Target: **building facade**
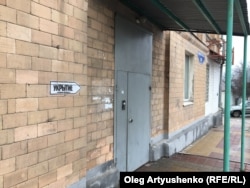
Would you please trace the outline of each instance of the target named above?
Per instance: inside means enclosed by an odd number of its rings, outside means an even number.
[[[68,187],[72,188],[85,187],[116,187],[119,179],[119,171],[132,171],[149,161],[156,160],[163,156],[169,156],[181,150],[206,133],[213,124],[213,120],[217,113],[218,105],[210,113],[206,113],[206,82],[207,76],[206,69],[208,49],[205,39],[202,34],[192,34],[183,32],[163,31],[153,24],[117,0],[21,0],[0,0],[0,163],[0,188],[59,187]]]

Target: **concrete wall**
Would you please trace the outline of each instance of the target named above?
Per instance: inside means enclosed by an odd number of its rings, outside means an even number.
[[[150,148],[150,160],[153,161],[160,159],[162,157],[169,157],[174,154],[181,151],[197,140],[203,136],[215,125],[214,120],[215,116],[219,120],[221,120],[221,113],[220,113],[212,115],[208,116],[207,116],[196,120],[182,128],[172,133],[170,134],[172,135],[167,134],[152,138]]]

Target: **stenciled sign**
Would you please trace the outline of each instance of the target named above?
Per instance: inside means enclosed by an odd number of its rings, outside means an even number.
[[[73,82],[63,82],[55,81],[51,81],[50,84],[50,94],[73,94],[77,93],[80,89],[80,87],[77,83]]]

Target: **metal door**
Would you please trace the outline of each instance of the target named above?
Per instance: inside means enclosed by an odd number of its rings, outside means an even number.
[[[150,87],[151,79],[152,57],[152,35],[146,31],[120,17],[116,17],[115,49],[116,77],[115,82],[116,86],[115,99],[115,156],[117,164],[117,168],[121,171],[132,171],[149,161],[150,121]]]
[[[132,171],[149,161],[149,141],[150,137],[149,133],[150,125],[150,76],[145,74],[119,71],[117,73],[117,80],[116,115],[117,119],[116,128],[117,135],[116,136],[116,151],[117,165],[120,170],[125,171]]]
[[[150,92],[149,94],[150,86],[150,76],[138,73],[128,73],[128,136],[128,140],[127,153],[128,151],[127,160],[127,167],[128,171],[134,170],[149,161],[149,128],[150,116],[149,118],[150,113],[149,108],[150,110]]]

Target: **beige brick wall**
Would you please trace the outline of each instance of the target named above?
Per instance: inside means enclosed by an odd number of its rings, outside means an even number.
[[[113,132],[114,128],[113,119],[113,108],[106,108],[107,103],[113,105],[114,93],[114,28],[114,12],[110,10],[99,1],[90,1],[88,10],[89,14],[88,27],[88,102],[87,135],[88,135],[87,142],[87,168],[90,169],[107,161],[113,159]]]
[[[87,22],[88,0],[0,0],[0,117],[0,188],[59,187],[66,187],[71,184],[78,181],[85,176],[87,167],[86,163],[87,149],[87,86],[88,82],[87,77],[88,72],[87,63]],[[77,94],[50,95],[50,81],[58,81],[77,82],[81,88]],[[113,112],[105,112],[99,117],[104,120],[109,128]],[[105,81],[106,86],[111,86],[113,82],[111,77]],[[102,154],[107,156],[111,152],[102,149]],[[102,134],[106,137],[108,133],[103,130]],[[111,144],[107,138],[107,143]]]
[[[206,71],[206,62],[203,64],[199,63],[197,56],[198,51],[204,54],[208,53],[206,46],[195,39],[194,37],[187,33],[183,33],[179,34],[176,32],[169,32],[170,40],[170,56],[168,61],[170,69],[168,70],[169,74],[169,89],[166,91],[169,92],[169,102],[168,127],[168,133],[176,131],[183,128],[192,122],[204,116],[205,111],[205,107]],[[184,106],[183,96],[184,90],[184,71],[185,53],[186,51],[193,55],[192,61],[193,59],[194,79],[194,101],[192,105]]]
[[[167,73],[168,63],[166,60],[168,57],[167,51],[169,48],[168,49],[168,44],[167,35],[165,35],[165,33],[161,31],[158,31],[154,33],[153,47],[153,56],[152,81],[152,85],[151,114],[152,123],[151,136],[153,137],[162,134],[167,130],[167,125],[166,120],[168,113],[167,114],[168,107],[167,109],[168,103],[168,93],[166,87],[167,87],[166,83],[168,83],[168,75]]]
[[[189,50],[195,56],[200,49],[205,53],[206,47],[198,42],[192,43],[185,37],[173,32],[163,32],[155,27],[150,30],[153,34],[153,52],[151,110],[151,136],[154,137],[166,133],[168,134],[182,128],[188,124],[204,115],[205,101],[205,66],[201,66],[196,58],[195,65],[195,101],[194,105],[187,107],[183,107],[183,69],[185,54],[185,50]],[[88,115],[87,120],[88,124],[87,128],[88,140],[87,165],[89,169],[101,164],[113,157],[113,114],[113,110],[106,111],[102,100],[105,96],[112,98],[113,93],[108,93],[109,90],[113,91],[114,67],[113,47],[113,22],[113,11],[110,11],[104,4],[99,1],[94,1],[89,4],[89,9],[88,13],[89,17],[88,40],[88,83],[89,87],[88,92]],[[107,59],[110,55],[111,59]]]
[[[166,31],[163,33],[154,33],[153,69],[152,86],[152,126],[151,135],[154,137],[163,134],[170,134],[185,127],[190,123],[204,116],[205,110],[205,98],[206,68],[205,64],[200,64],[197,57],[197,53],[200,51],[207,55],[208,51],[205,45],[206,43],[204,34],[199,34],[198,37],[203,39],[204,45],[188,33],[183,33],[179,34],[176,32]],[[184,84],[184,72],[185,50],[194,55],[194,103],[188,106],[184,106],[183,98]]]
[[[65,187],[85,177],[87,170],[113,159],[114,133],[114,50],[114,11],[101,0],[21,0],[0,0],[0,139],[0,188],[59,187]],[[183,107],[183,68],[185,49],[188,49],[191,53],[196,54],[200,47],[189,42],[186,37],[173,32],[164,32],[151,25],[150,30],[153,34],[153,55],[151,115],[152,125],[151,133],[152,137],[165,133],[170,133],[179,129],[204,114],[205,86],[205,67],[195,61],[195,102],[193,106]],[[67,95],[50,95],[50,81],[58,81],[75,81],[82,87],[77,94]]]

